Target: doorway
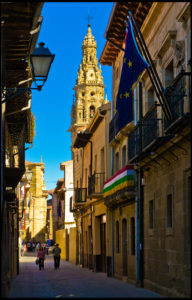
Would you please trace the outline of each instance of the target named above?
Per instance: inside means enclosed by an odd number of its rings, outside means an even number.
[[[128,262],[127,257],[128,259],[127,251],[128,247],[127,246],[128,243],[127,238],[127,221],[128,220],[124,219],[122,221],[122,260],[123,272],[123,276],[127,276],[128,272],[127,274],[127,264]]]
[[[100,229],[101,245],[101,272],[106,272],[106,215],[104,215],[102,216],[101,217]]]

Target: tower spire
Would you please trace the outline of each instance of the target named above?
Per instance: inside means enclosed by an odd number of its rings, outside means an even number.
[[[88,27],[92,27],[91,26],[90,20],[94,18],[90,15],[89,10],[88,12]]]

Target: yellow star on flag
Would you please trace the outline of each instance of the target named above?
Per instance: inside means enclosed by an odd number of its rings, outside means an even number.
[[[132,66],[132,62],[129,60],[128,64],[130,68]]]
[[[125,64],[126,62],[126,56],[123,61],[124,61]]]
[[[124,93],[126,94],[124,94],[126,98],[129,98],[130,96],[131,95],[127,92]]]
[[[122,99],[123,94],[120,94],[120,99]]]

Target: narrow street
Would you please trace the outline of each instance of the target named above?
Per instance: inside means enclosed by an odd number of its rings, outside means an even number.
[[[61,260],[60,269],[56,270],[54,268],[52,255],[46,256],[45,265],[44,270],[40,271],[35,263],[36,258],[34,253],[29,253],[20,259],[20,274],[13,280],[10,292],[7,298],[86,298],[158,298],[162,296],[145,289],[137,288],[133,285],[129,284],[117,279],[107,277],[105,273],[96,273],[91,270],[79,267],[67,261]]]

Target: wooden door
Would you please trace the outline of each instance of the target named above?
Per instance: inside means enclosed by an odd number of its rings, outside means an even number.
[[[123,271],[123,275],[126,276],[127,274],[127,262],[128,264],[127,257],[127,249],[128,251],[127,243],[128,245],[127,240],[127,221],[128,220],[124,219],[122,221],[122,261]]]

